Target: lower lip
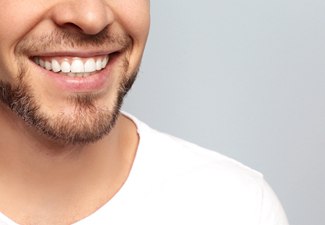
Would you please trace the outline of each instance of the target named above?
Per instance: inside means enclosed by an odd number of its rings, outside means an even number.
[[[71,92],[81,93],[86,92],[95,92],[99,91],[103,89],[107,86],[109,85],[111,69],[113,64],[115,60],[111,59],[108,63],[106,67],[103,69],[94,73],[94,74],[84,77],[73,77],[58,73],[55,73],[51,71],[49,71],[37,65],[47,76],[49,78],[53,81],[54,81],[55,85],[57,86],[64,91]]]

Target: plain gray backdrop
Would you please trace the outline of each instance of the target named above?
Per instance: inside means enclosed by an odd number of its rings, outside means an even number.
[[[156,128],[230,156],[263,173],[277,194],[285,209],[291,225],[325,225],[325,167],[323,162],[325,157],[325,62],[325,0],[246,0],[152,0],[151,4],[152,14],[152,23],[151,32],[138,80],[126,100],[124,109]]]

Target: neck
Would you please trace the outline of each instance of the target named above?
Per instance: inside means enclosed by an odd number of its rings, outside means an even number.
[[[132,165],[138,142],[135,125],[128,119],[122,115],[120,115],[114,128],[107,136],[93,144],[68,146],[55,144],[35,138],[23,122],[11,115],[10,117],[1,116],[0,121],[1,133],[0,148],[0,210],[9,216],[16,217],[15,213],[25,211],[27,215],[32,215],[33,211],[43,212],[47,218],[49,212],[54,215],[56,211],[59,218],[63,217],[67,208],[78,208],[77,217],[82,217],[92,212],[112,198],[126,180]],[[25,204],[29,204],[27,212]]]

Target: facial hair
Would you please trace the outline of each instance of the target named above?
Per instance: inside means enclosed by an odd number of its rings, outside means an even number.
[[[11,111],[17,115],[31,128],[36,130],[39,134],[48,138],[52,141],[66,145],[71,144],[73,145],[94,143],[102,138],[110,132],[116,123],[124,97],[131,88],[136,78],[137,72],[130,75],[127,74],[129,63],[125,57],[122,63],[122,74],[118,75],[122,77],[112,107],[102,106],[96,106],[95,102],[97,97],[92,94],[75,94],[70,96],[68,100],[69,104],[73,105],[75,112],[71,115],[49,115],[41,111],[42,107],[38,102],[29,85],[27,79],[27,73],[28,69],[24,63],[18,62],[20,73],[17,75],[18,81],[15,85],[8,82],[0,81],[0,99]],[[29,50],[40,51],[48,46],[62,45],[72,47],[101,46],[118,42],[119,45],[124,46],[128,48],[131,42],[128,38],[110,35],[108,30],[103,30],[103,32],[93,36],[88,36],[77,33],[70,33],[58,31],[47,36],[41,38],[43,45],[38,43],[36,46],[37,41],[25,40],[16,49],[17,54],[22,54]]]

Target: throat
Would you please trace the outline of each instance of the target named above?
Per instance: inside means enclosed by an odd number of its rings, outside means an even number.
[[[68,154],[48,155],[35,151],[36,145],[31,146],[15,145],[10,146],[4,151],[0,151],[0,198],[0,211],[19,224],[71,224],[88,216],[93,213],[112,199],[117,192],[122,188],[128,177],[134,160],[135,154],[138,144],[138,138],[134,125],[130,124],[125,118],[121,118],[118,122],[116,128],[112,134],[98,142],[83,147],[83,149],[70,149],[74,154]],[[0,148],[4,149],[4,142]]]

